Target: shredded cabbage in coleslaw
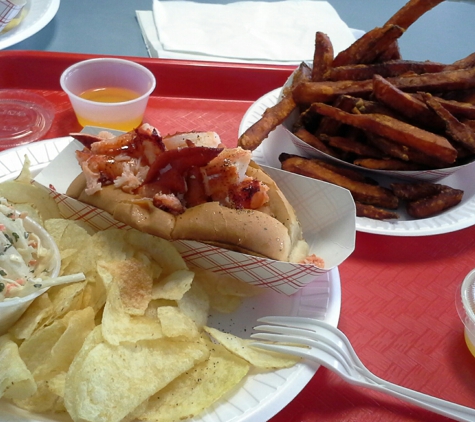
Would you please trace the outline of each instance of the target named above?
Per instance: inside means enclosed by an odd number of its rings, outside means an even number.
[[[42,287],[43,278],[50,276],[50,264],[52,252],[43,246],[40,239],[35,233],[29,232],[25,229],[23,221],[27,214],[16,211],[10,203],[4,198],[0,198],[0,301],[14,297],[25,296]]]

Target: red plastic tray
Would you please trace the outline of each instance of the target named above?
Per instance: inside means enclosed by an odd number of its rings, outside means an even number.
[[[467,273],[475,267],[475,226],[456,232],[428,237],[396,237],[357,233],[355,252],[339,268],[342,287],[342,306],[339,326],[347,335],[366,366],[380,377],[419,391],[475,408],[475,359],[466,348],[463,337],[463,327],[455,309],[455,296],[459,285]],[[264,94],[282,85],[293,69],[275,66],[223,64],[132,58],[151,69],[159,81],[147,109],[146,120],[155,125],[164,133],[189,130],[216,130],[228,146],[235,146],[240,121],[250,104]],[[448,419],[382,394],[348,384],[322,367],[297,398],[273,418],[271,422],[353,422],[448,421]],[[42,52],[2,51],[0,55],[0,88],[19,88],[39,92],[54,103],[57,113],[51,129],[44,138],[59,137],[80,129],[66,97],[59,88],[59,75],[71,63],[93,56]]]
[[[244,113],[251,103],[267,92],[283,85],[293,69],[275,66],[221,64],[201,62],[189,62],[141,58],[130,58],[148,67],[155,74],[157,86],[150,99],[144,120],[155,126],[164,134],[190,130],[212,130],[219,133],[224,143],[229,146],[236,144],[239,124]],[[49,132],[45,135],[44,139],[62,136],[81,129],[77,122],[66,94],[61,90],[59,82],[61,73],[69,66],[78,61],[94,57],[89,55],[20,51],[0,51],[0,88],[10,88],[25,89],[41,94],[55,105],[56,116]]]

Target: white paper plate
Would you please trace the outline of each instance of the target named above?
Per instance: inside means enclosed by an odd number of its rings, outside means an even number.
[[[222,399],[198,418],[191,420],[203,422],[261,422],[267,420],[276,414],[290,402],[308,383],[318,369],[318,365],[301,363],[291,368],[263,373],[253,372],[247,376],[240,386]],[[239,311],[230,315],[215,315],[210,318],[209,324],[214,327],[244,337],[249,337],[258,318],[268,315],[286,315],[312,317],[323,319],[336,327],[340,315],[341,297],[341,289],[338,269],[336,268],[324,274],[292,296],[283,295],[271,290],[246,301]],[[21,170],[25,154],[30,158],[32,171],[35,175],[44,168],[73,140],[70,136],[51,140],[41,141],[11,149],[0,153],[0,182],[14,178]],[[0,399],[0,420],[5,420],[18,422],[59,421],[70,420],[63,415],[34,415],[18,408]]]
[[[18,26],[3,34],[0,34],[0,50],[9,47],[26,39],[35,34],[45,27],[53,18],[56,14],[59,8],[60,0],[27,0],[26,9],[27,13]]]
[[[434,217],[418,220],[412,219],[402,209],[398,210],[401,219],[395,221],[380,221],[360,217],[356,217],[356,227],[358,231],[383,235],[402,236],[423,236],[447,233],[463,229],[475,224],[475,184],[472,180],[475,176],[475,169],[473,166],[462,169],[451,175],[442,179],[436,183],[445,184],[464,191],[463,199],[460,204]],[[300,151],[294,146],[285,130],[278,126],[269,136],[253,153],[253,159],[259,164],[280,168],[278,157],[281,152],[287,152],[293,154],[302,155]],[[239,129],[239,135],[259,119],[265,110],[276,103],[282,88],[278,88],[266,94],[252,104],[243,117]]]

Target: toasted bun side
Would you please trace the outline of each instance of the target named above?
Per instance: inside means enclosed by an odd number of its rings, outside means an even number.
[[[308,257],[309,253],[309,246],[308,244],[305,240],[301,239],[295,243],[293,248],[290,254],[288,261],[293,263],[297,263],[302,261],[303,260]]]
[[[172,239],[194,240],[217,245],[222,245],[228,249],[245,250],[254,255],[264,256],[276,260],[287,261],[292,248],[287,229],[280,221],[260,211],[248,210],[234,210],[220,205],[216,202],[209,202],[190,208],[184,213],[176,217],[176,224],[172,234]]]
[[[205,203],[188,209],[182,214],[176,216],[154,207],[151,201],[125,192],[110,185],[91,195],[85,194],[86,180],[83,174],[79,175],[68,188],[67,194],[72,197],[110,213],[115,219],[138,230],[170,240],[194,240],[244,253],[282,261],[299,262],[307,256],[308,246],[303,239],[302,231],[293,208],[272,179],[256,163],[251,163],[246,174],[263,182],[269,186],[268,194],[270,199],[269,204],[262,210],[236,210],[222,206],[217,202]]]
[[[172,240],[172,231],[175,225],[175,216],[159,209],[150,204],[150,206],[138,205],[138,204],[122,202],[117,205],[114,210],[113,217],[117,220],[122,222],[140,231],[163,238],[168,240]]]
[[[138,230],[167,239],[171,239],[171,233],[175,223],[175,217],[171,214],[154,207],[150,202],[140,201],[140,203],[133,202],[141,199],[139,196],[126,193],[112,185],[105,186],[99,191],[92,195],[86,194],[84,190],[86,186],[85,176],[81,173],[71,184],[67,191],[67,195],[87,204],[94,206],[111,214],[113,218]]]
[[[253,165],[248,167],[246,174],[259,180],[266,184],[270,188],[268,194],[270,199],[269,203],[272,215],[286,227],[291,241],[292,247],[299,247],[300,251],[306,244],[305,240],[303,245],[298,245],[303,239],[302,229],[298,220],[294,209],[277,185],[273,179],[254,163]],[[298,257],[300,254],[296,254]]]
[[[72,182],[69,186],[65,194],[73,198],[78,199],[82,192],[85,190],[86,186],[86,179],[84,173],[81,172]]]

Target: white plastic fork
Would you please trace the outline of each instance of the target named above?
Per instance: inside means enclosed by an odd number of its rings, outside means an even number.
[[[312,360],[338,374],[349,383],[365,387],[391,395],[405,401],[455,420],[471,422],[475,421],[475,409],[463,406],[412,390],[384,380],[371,373],[359,359],[350,342],[343,332],[326,322],[310,318],[296,317],[270,316],[256,320],[260,323],[269,324],[255,326],[254,330],[266,332],[251,334],[252,338],[273,342],[286,343],[284,344],[276,344],[256,342],[254,346],[262,349],[294,355]]]

